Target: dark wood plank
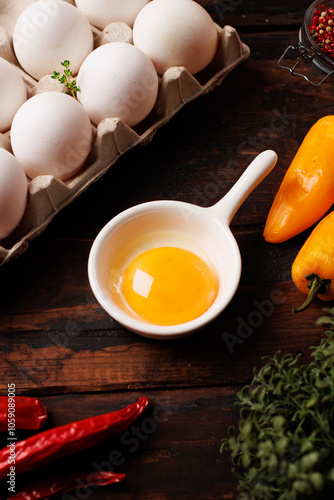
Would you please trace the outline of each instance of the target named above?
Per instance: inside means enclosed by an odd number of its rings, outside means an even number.
[[[261,30],[265,29],[269,31],[274,27],[283,27],[284,30],[289,26],[293,26],[298,27],[301,23],[306,9],[310,3],[306,3],[301,0],[294,1],[293,3],[284,1],[277,3],[269,3],[265,0],[228,0],[217,2],[214,0],[202,0],[197,3],[202,4],[207,9],[218,24],[229,24],[237,27],[241,30]]]
[[[260,363],[262,355],[272,355],[277,350],[308,353],[308,346],[316,342],[322,332],[313,326],[323,304],[320,300],[301,316],[292,316],[291,306],[301,303],[302,297],[288,278],[295,248],[270,248],[257,234],[249,233],[239,237],[244,263],[242,280],[237,295],[224,313],[201,332],[185,339],[166,342],[148,340],[126,331],[107,315],[92,299],[87,280],[77,283],[75,279],[64,284],[54,281],[54,273],[43,273],[43,282],[53,300],[48,306],[45,302],[45,290],[40,293],[35,281],[25,286],[26,294],[16,294],[10,301],[9,313],[1,315],[1,354],[0,377],[2,394],[6,391],[8,381],[15,381],[18,391],[37,394],[94,390],[114,390],[143,387],[158,387],[211,385],[248,382],[254,364]],[[69,242],[63,242],[53,249],[48,247],[47,260],[66,246]],[[248,338],[233,341],[232,336],[239,336],[239,331]],[[73,259],[63,260],[63,266],[70,266]],[[285,327],[293,321],[294,326],[293,333]],[[83,268],[86,257],[84,252],[80,263]],[[274,264],[276,258],[280,258],[281,268]],[[82,246],[82,242],[70,248]]]
[[[313,327],[323,305],[320,301],[302,316],[295,316],[293,333],[286,333],[286,325],[291,322],[291,307],[302,299],[290,280],[290,266],[306,235],[279,246],[266,244],[261,235],[266,216],[280,181],[301,140],[315,120],[334,107],[330,105],[331,85],[325,84],[319,90],[279,69],[270,50],[263,51],[265,39],[278,49],[286,43],[285,34],[244,35],[252,51],[252,57],[231,73],[219,89],[187,106],[155,137],[152,143],[127,154],[105,177],[60,214],[41,237],[32,243],[27,253],[0,270],[2,279],[0,328],[2,333],[2,391],[6,391],[6,378],[15,379],[23,392],[49,392],[121,389],[132,387],[199,385],[247,381],[253,365],[258,363],[263,354],[272,354],[278,349],[308,352],[305,336],[314,342],[320,333]],[[255,154],[266,148],[273,148],[279,153],[279,162],[274,171],[248,199],[235,217],[232,226],[241,248],[243,260],[243,275],[238,293],[231,305],[215,322],[199,334],[179,342],[163,343],[148,341],[126,331],[105,314],[97,304],[89,288],[86,265],[92,239],[105,222],[119,211],[139,202],[158,198],[179,199],[208,206],[225,194]],[[235,346],[237,353],[231,356],[223,336],[227,332],[233,336],[239,326],[239,318],[246,320],[256,308],[253,304],[268,300],[275,289],[281,291],[285,300],[255,331],[247,342]],[[307,102],[306,111],[300,116],[300,102]]]
[[[319,300],[303,314],[292,315],[291,308],[304,299],[292,283],[290,273],[292,262],[310,230],[283,244],[270,246],[263,240],[262,233],[268,211],[282,178],[305,134],[318,118],[334,112],[331,80],[317,88],[279,68],[276,63],[287,45],[295,44],[307,5],[302,0],[269,4],[264,0],[228,0],[224,1],[200,0],[217,23],[234,25],[251,51],[251,57],[231,72],[218,89],[186,106],[156,134],[151,143],[128,152],[97,182],[59,214],[40,237],[33,241],[26,253],[0,269],[0,394],[6,394],[8,383],[15,383],[18,394],[36,394],[46,405],[50,414],[49,427],[119,408],[143,395],[148,395],[150,406],[138,424],[152,430],[140,437],[137,452],[131,452],[131,445],[116,440],[81,455],[19,479],[21,485],[70,467],[79,472],[90,472],[94,461],[99,464],[107,460],[113,450],[120,450],[126,461],[116,469],[127,473],[127,480],[122,484],[90,492],[90,499],[123,499],[236,499],[237,495],[229,457],[219,453],[219,444],[229,425],[237,422],[239,416],[233,406],[238,388],[251,380],[253,368],[263,366],[263,355],[273,355],[276,351],[302,353],[304,362],[309,359],[309,348],[323,336],[323,329],[315,325],[325,304]],[[235,217],[231,226],[241,250],[243,267],[238,293],[223,314],[201,332],[183,340],[162,342],[145,339],[125,330],[106,314],[94,299],[88,283],[87,260],[93,239],[106,222],[119,212],[135,204],[156,199],[174,199],[209,206],[224,196],[256,154],[267,148],[276,150],[280,158],[274,170],[249,197]],[[316,80],[323,75],[311,64],[302,70]],[[293,63],[294,54],[288,53],[286,62]],[[1,485],[0,496],[6,494],[6,487]]]
[[[66,424],[75,420],[115,410],[138,400],[140,396],[146,395],[149,400],[149,406],[143,415],[122,435],[88,451],[54,462],[16,478],[17,490],[40,479],[67,472],[69,467],[73,473],[88,474],[99,469],[123,472],[128,476],[122,484],[95,489],[85,494],[91,498],[98,499],[120,498],[142,500],[149,498],[169,500],[191,498],[197,500],[229,499],[236,498],[232,492],[236,485],[228,464],[228,455],[219,453],[221,438],[225,436],[228,427],[237,421],[238,415],[233,406],[235,399],[235,388],[216,388],[155,392],[130,392],[126,394],[115,394],[73,395],[41,398],[51,417],[45,428]],[[82,498],[84,491],[71,493],[71,498]],[[4,487],[0,493],[6,494]]]

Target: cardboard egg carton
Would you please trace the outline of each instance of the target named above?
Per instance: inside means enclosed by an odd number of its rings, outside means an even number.
[[[68,181],[63,182],[50,175],[42,175],[30,181],[28,202],[25,214],[18,227],[7,238],[0,241],[0,266],[27,249],[29,242],[41,233],[60,210],[66,206],[106,172],[124,152],[138,145],[144,145],[151,141],[156,131],[174,116],[187,102],[192,101],[212,90],[219,85],[231,70],[250,55],[250,50],[240,39],[235,29],[229,26],[222,28],[218,26],[219,46],[214,59],[207,68],[193,77],[184,67],[173,67],[167,70],[161,78],[157,101],[150,115],[138,126],[132,129],[118,119],[105,119],[96,127],[92,125],[94,132],[94,142],[90,155],[80,172]],[[12,35],[16,20],[27,5],[31,4],[33,0],[13,0],[0,8],[0,56],[19,67],[27,87],[28,97],[47,91],[65,91],[62,85],[48,75],[37,82],[20,67],[13,50]],[[112,23],[101,32],[92,26],[96,47],[105,43],[116,41],[132,42],[132,29],[122,23]],[[0,146],[11,152],[10,131],[0,135]],[[74,4],[73,0],[68,2]]]

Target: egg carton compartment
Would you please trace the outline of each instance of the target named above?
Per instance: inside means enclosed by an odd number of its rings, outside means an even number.
[[[138,145],[144,145],[151,141],[158,129],[173,117],[186,103],[194,100],[212,90],[221,83],[230,71],[249,56],[250,50],[240,39],[235,29],[228,25],[222,28],[216,25],[219,41],[217,52],[211,63],[199,73],[192,75],[183,67],[172,67],[165,72],[160,79],[158,96],[154,108],[148,117],[133,129],[119,119],[109,118],[102,121],[97,127],[93,125],[94,141],[90,154],[81,170],[71,179],[64,182],[50,175],[42,175],[30,181],[28,203],[25,213],[18,227],[6,238],[0,242],[0,266],[27,249],[31,240],[38,236],[46,227],[60,210],[66,206],[106,172],[126,151]],[[12,45],[12,33],[17,17],[33,0],[10,1],[10,6],[0,7],[0,55],[19,68],[26,84],[29,97],[42,92],[54,91],[65,92],[64,86],[48,75],[37,81],[23,71],[15,56]],[[111,23],[102,32],[92,27],[96,47],[108,42],[121,41],[132,43],[132,28],[122,23]],[[0,146],[11,152],[10,131],[0,135]]]

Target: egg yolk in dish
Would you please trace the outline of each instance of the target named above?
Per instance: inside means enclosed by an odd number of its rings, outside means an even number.
[[[211,306],[217,294],[218,287],[215,275],[207,263],[191,251],[176,247],[161,247],[148,250],[136,257],[127,268],[124,273],[122,281],[122,293],[129,306],[143,319],[157,325],[174,325],[183,323],[193,320],[202,314]]]

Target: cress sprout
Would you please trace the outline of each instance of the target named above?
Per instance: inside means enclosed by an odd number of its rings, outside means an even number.
[[[70,65],[70,61],[68,60],[64,60],[61,64],[65,68],[63,72],[63,75],[60,75],[60,72],[54,71],[54,75],[51,75],[51,78],[58,80],[61,84],[63,84],[67,87],[66,94],[68,94],[77,100],[76,93],[81,90],[77,87],[75,79],[72,79],[72,72],[69,67]]]

